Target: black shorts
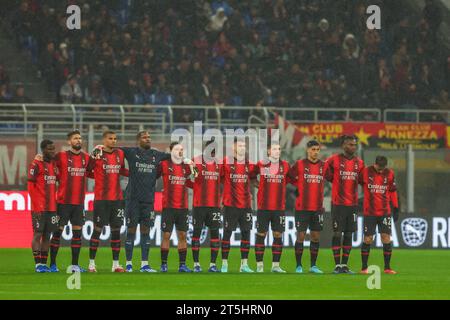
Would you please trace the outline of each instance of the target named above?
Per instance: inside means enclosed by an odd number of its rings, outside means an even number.
[[[155,219],[154,204],[150,202],[143,202],[135,200],[125,200],[125,214],[127,227],[135,227],[139,224],[142,226],[153,227]]]
[[[122,226],[124,222],[124,200],[95,200],[94,203],[94,213],[93,215],[94,225],[98,227],[102,227],[108,225],[113,228],[118,228]]]
[[[57,231],[59,227],[59,218],[56,212],[54,211],[49,211],[45,212],[32,212],[32,224],[34,233],[51,233]]]
[[[182,231],[186,232],[188,230],[189,220],[189,213],[188,209],[164,208],[162,213],[161,224],[161,230],[164,232],[172,232],[174,224],[177,231]]]
[[[273,232],[285,232],[285,211],[267,210],[257,210],[257,233],[266,233],[269,228],[269,223]]]
[[[315,211],[305,211],[295,211],[295,218],[296,230],[299,232],[306,232],[308,228],[312,231],[322,231],[323,227],[324,219],[323,210]]]
[[[69,220],[72,226],[83,226],[85,220],[84,205],[61,204],[57,204],[57,214],[59,218],[59,226],[63,227],[68,224]]]
[[[364,235],[367,236],[371,236],[375,234],[376,232],[376,226],[378,226],[378,233],[382,233],[391,235],[391,223],[392,221],[391,216],[386,215],[384,216],[364,216]]]
[[[252,214],[252,208],[241,208],[229,207],[225,206],[223,214],[224,220],[224,229],[230,231],[235,231],[238,225],[241,231],[247,231],[251,230],[253,225]]]
[[[350,206],[332,205],[331,213],[332,217],[332,224],[334,232],[356,232],[357,228],[357,206]]]
[[[221,215],[220,208],[214,207],[193,207],[193,224],[194,228],[201,228],[205,225],[210,229],[219,229],[221,226]]]

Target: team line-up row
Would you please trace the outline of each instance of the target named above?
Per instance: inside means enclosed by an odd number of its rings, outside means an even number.
[[[241,258],[240,272],[250,273],[255,272],[249,267],[250,231],[252,226],[251,185],[257,187],[257,232],[255,242],[256,272],[264,272],[263,259],[265,248],[265,239],[270,226],[273,233],[271,272],[286,273],[279,265],[283,249],[282,234],[285,229],[285,210],[286,188],[289,183],[296,187],[295,218],[297,237],[295,245],[296,273],[303,273],[302,256],[306,231],[310,229],[310,273],[323,273],[316,264],[319,248],[320,233],[323,228],[323,215],[324,185],[328,180],[332,185],[332,222],[333,234],[331,246],[335,263],[334,273],[353,273],[347,265],[352,247],[352,237],[357,228],[358,184],[364,188],[364,239],[361,250],[362,273],[367,273],[370,248],[377,225],[382,238],[385,273],[396,274],[389,265],[392,251],[391,234],[391,219],[398,220],[399,207],[394,174],[387,166],[387,157],[377,156],[374,164],[366,167],[361,159],[355,155],[358,143],[355,136],[342,136],[342,153],[333,155],[325,161],[320,160],[320,144],[315,140],[308,141],[306,158],[296,161],[292,166],[281,158],[280,144],[272,142],[268,147],[267,161],[251,163],[247,160],[247,146],[245,141],[235,140],[232,146],[233,156],[216,161],[214,140],[208,141],[204,147],[212,151],[210,157],[200,157],[193,160],[183,157],[183,146],[178,142],[171,143],[168,154],[151,148],[150,134],[146,131],[137,132],[136,147],[117,147],[117,135],[112,131],[104,131],[102,143],[89,154],[82,151],[82,137],[78,129],[67,134],[69,150],[56,153],[54,142],[44,139],[40,145],[42,154],[36,156],[30,165],[28,176],[28,187],[32,204],[32,221],[34,233],[32,244],[36,272],[59,272],[56,262],[62,230],[70,221],[74,235],[71,240],[72,262],[70,267],[73,272],[86,272],[78,263],[81,246],[81,232],[84,221],[84,201],[87,177],[95,180],[93,221],[94,227],[89,246],[89,272],[97,272],[95,261],[101,232],[106,225],[111,226],[112,272],[133,272],[132,259],[135,236],[139,224],[141,237],[141,272],[156,272],[148,263],[150,243],[149,232],[154,222],[154,198],[156,181],[161,177],[163,181],[161,224],[163,235],[161,246],[161,272],[167,272],[170,237],[175,226],[178,239],[179,272],[202,272],[199,261],[200,237],[203,227],[207,226],[210,233],[211,258],[209,272],[228,272],[228,258],[232,233],[239,227],[241,232],[240,248]],[[194,266],[192,271],[186,264],[187,246],[186,235],[189,220],[188,199],[188,188],[193,188],[193,234],[191,246]],[[126,265],[124,269],[119,263],[121,244],[120,231],[125,219],[127,227],[127,234],[125,243]],[[128,182],[124,198],[120,183],[120,176],[128,176]],[[220,270],[215,264],[220,250],[222,261]],[[46,264],[50,250],[50,268]],[[223,235],[220,239],[219,230],[223,225]]]

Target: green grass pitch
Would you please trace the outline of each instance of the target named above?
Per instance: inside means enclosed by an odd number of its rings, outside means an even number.
[[[176,248],[171,248],[169,259],[169,274],[144,274],[137,271],[133,273],[115,274],[111,273],[111,252],[109,248],[100,248],[97,257],[98,274],[81,273],[81,290],[67,290],[66,282],[69,275],[63,272],[56,274],[36,274],[30,249],[0,249],[0,299],[176,299],[188,300],[195,299],[254,299],[263,300],[267,299],[298,300],[312,299],[450,299],[450,250],[393,250],[392,267],[400,273],[396,275],[381,275],[381,289],[368,289],[366,285],[369,275],[331,275],[333,264],[330,249],[322,249],[319,255],[318,265],[327,273],[323,275],[303,274],[294,274],[295,262],[293,249],[284,249],[281,265],[289,274],[270,274],[271,252],[266,249],[265,260],[266,274],[239,274],[239,248],[233,248],[230,253],[228,274],[209,274],[205,271],[200,274],[178,274],[176,270],[178,266],[178,258]],[[360,249],[353,249],[348,265],[355,271],[360,269]],[[61,248],[58,260],[61,271],[70,261],[70,248]],[[383,267],[382,251],[372,249],[369,263]],[[159,268],[159,249],[151,248],[150,264],[155,268]],[[209,267],[209,249],[201,248],[201,261],[204,271]],[[81,254],[81,264],[86,267],[88,262],[88,250],[83,248]],[[140,250],[136,249],[134,255],[134,266],[136,270],[140,265]],[[309,250],[305,250],[303,264],[305,269],[309,268]],[[255,269],[254,253],[250,252],[250,266]],[[188,265],[192,267],[191,252],[188,253]],[[124,249],[120,261],[124,263]]]

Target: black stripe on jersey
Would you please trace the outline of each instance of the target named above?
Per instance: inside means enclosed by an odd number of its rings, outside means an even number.
[[[338,191],[337,196],[345,194],[344,193],[344,189],[345,191],[344,184],[344,180],[342,180],[340,173],[339,173],[341,169],[339,168],[344,167],[345,170],[345,160],[343,155],[340,155],[338,156],[339,160],[339,164],[337,172],[338,178],[337,184],[338,186]]]
[[[45,178],[46,171],[48,175],[52,174],[54,174],[49,172],[49,165],[48,163],[44,161],[43,163],[44,165],[44,171],[43,175],[45,196],[45,211],[48,211],[49,207],[50,199],[50,186]]]
[[[369,204],[368,213],[370,214],[374,213],[375,210],[374,195],[369,189]],[[371,180],[370,178],[372,178],[375,183],[375,173],[374,175],[375,170],[372,168],[371,170],[367,170],[367,183],[369,184]],[[368,186],[367,187],[368,189]]]

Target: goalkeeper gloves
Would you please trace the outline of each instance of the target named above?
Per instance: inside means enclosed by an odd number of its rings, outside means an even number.
[[[101,145],[97,145],[94,149],[91,154],[91,157],[94,159],[99,159],[103,152],[103,146]]]

